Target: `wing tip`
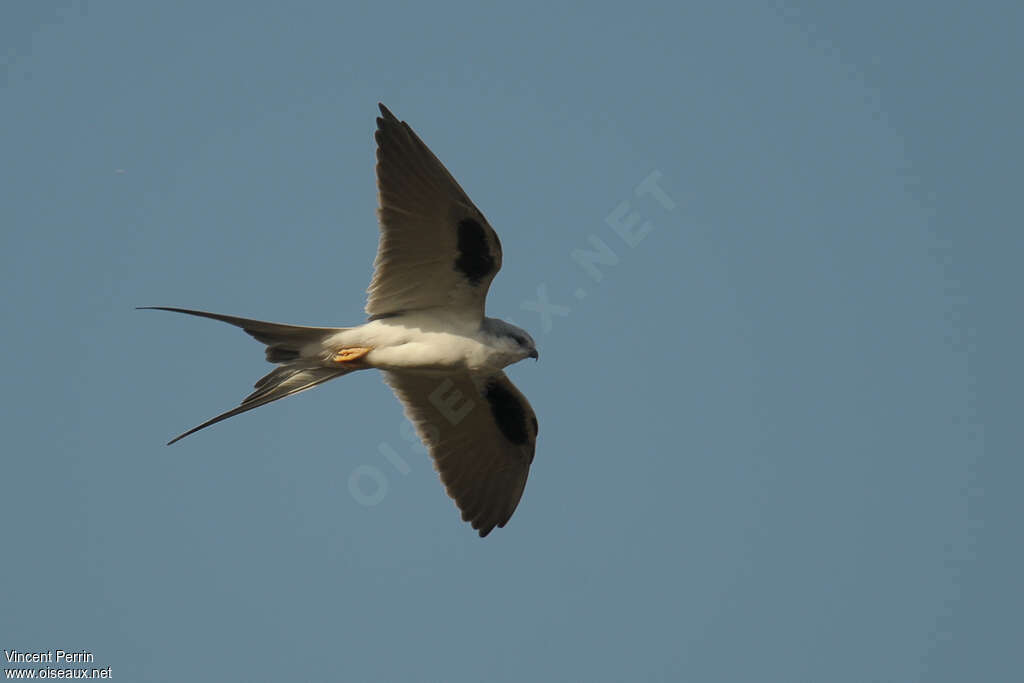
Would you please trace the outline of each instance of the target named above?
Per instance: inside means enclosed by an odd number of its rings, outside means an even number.
[[[379,101],[378,104],[381,116],[377,117],[378,130],[380,130],[386,123],[399,125],[400,123],[399,119],[393,114],[389,108]]]
[[[477,530],[480,537],[483,538],[487,536],[496,528],[503,529],[509,520],[509,518],[505,518],[504,520],[498,521],[490,521],[480,524],[479,525],[477,520],[472,523],[473,528]]]

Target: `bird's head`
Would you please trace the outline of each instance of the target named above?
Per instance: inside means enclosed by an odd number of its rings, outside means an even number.
[[[527,358],[540,359],[534,339],[523,329],[499,319],[491,318],[485,318],[484,327],[496,340],[496,345],[502,353],[508,357],[508,364]]]

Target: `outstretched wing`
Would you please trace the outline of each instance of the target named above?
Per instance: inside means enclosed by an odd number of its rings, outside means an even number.
[[[435,307],[462,309],[483,317],[488,287],[501,266],[502,254],[498,236],[445,167],[407,124],[399,121],[382,103],[376,136],[379,203],[380,240],[365,310],[372,317],[382,317],[395,312]]]
[[[385,379],[402,402],[407,416],[428,448],[447,491],[462,512],[462,517],[485,537],[495,526],[503,527],[513,514],[523,493],[534,454],[537,435],[537,420],[529,403],[503,372],[479,379],[463,373],[444,377],[385,372]]]

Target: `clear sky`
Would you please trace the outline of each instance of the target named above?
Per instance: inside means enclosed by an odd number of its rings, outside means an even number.
[[[120,681],[995,681],[1014,680],[1022,671],[1022,558],[1021,304],[1022,12],[1020,3],[871,2],[826,8],[805,1],[595,4],[308,3],[17,2],[0,8],[3,73],[0,94],[0,251],[4,362],[0,648],[23,651],[87,650]],[[505,263],[491,290],[488,312],[531,330],[542,356],[508,371],[536,408],[541,428],[530,483],[511,524],[482,540],[462,521],[380,376],[363,372],[236,418],[166,448],[168,438],[237,403],[267,369],[261,347],[230,326],[133,307],[174,305],[298,324],[358,324],[377,242],[373,131],[378,100],[411,124],[451,170],[502,236]]]

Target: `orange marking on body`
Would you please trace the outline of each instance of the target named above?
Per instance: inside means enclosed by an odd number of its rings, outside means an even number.
[[[339,350],[334,354],[332,361],[336,363],[349,363],[360,359],[367,355],[373,349],[366,347],[347,347]]]

